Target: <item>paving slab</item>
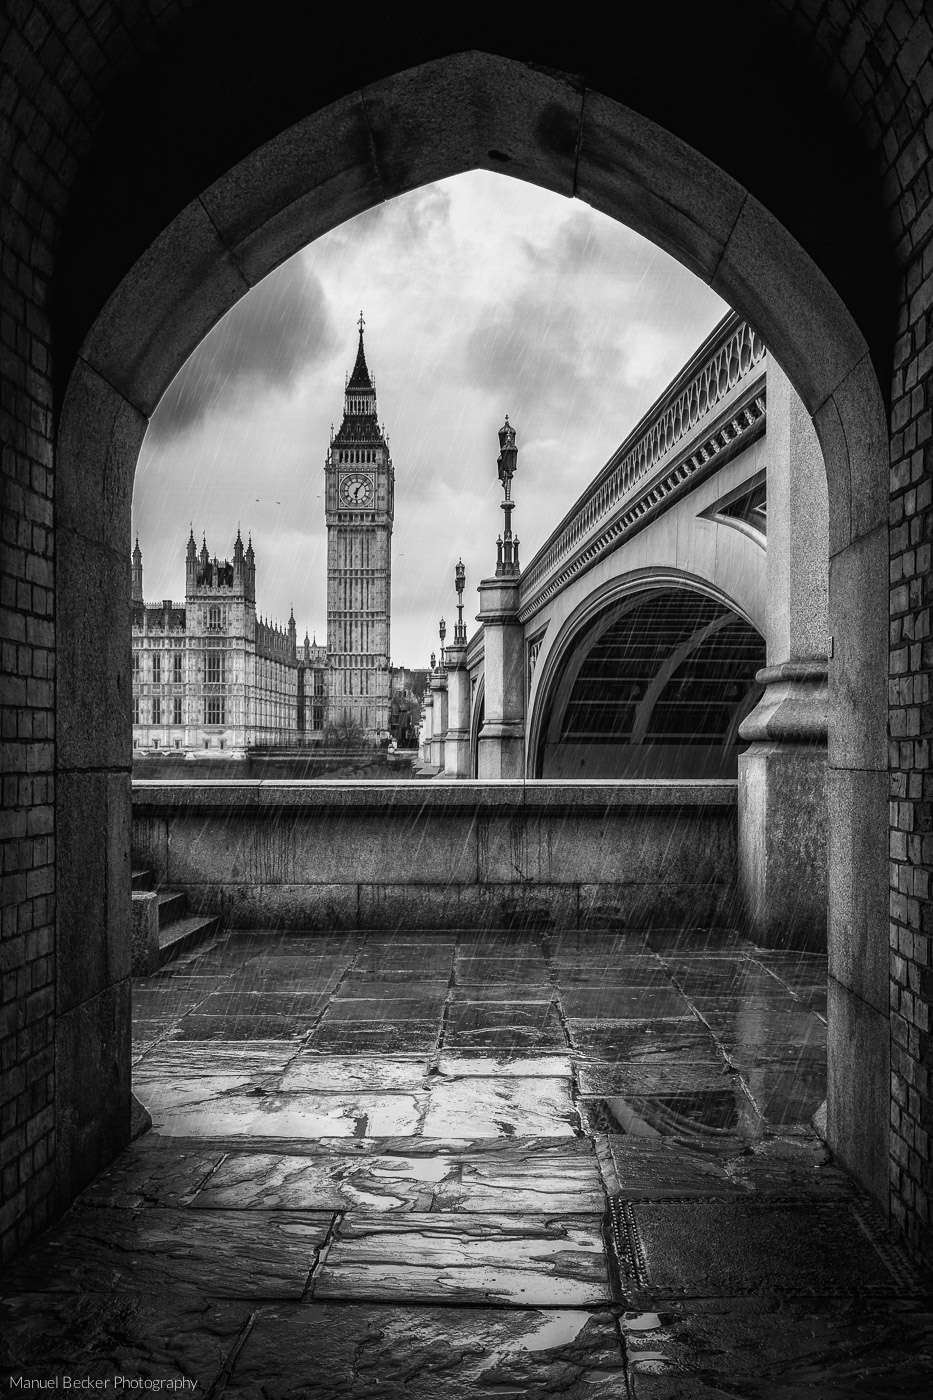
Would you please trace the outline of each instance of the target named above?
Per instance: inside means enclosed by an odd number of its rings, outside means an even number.
[[[641,1095],[631,1094],[579,1099],[578,1105],[584,1127],[591,1132],[623,1133],[642,1137],[671,1136],[681,1138],[701,1138],[726,1135],[751,1140],[763,1135],[764,1125],[754,1105],[740,1083],[718,1089]]]
[[[578,1118],[572,1099],[570,1078],[554,1078],[503,1076],[486,1079],[436,1080],[431,1086],[423,1127],[425,1136],[460,1138],[526,1136],[536,1134],[547,1136],[572,1136],[578,1126]]]
[[[466,1211],[501,1211],[504,1202],[511,1211],[546,1212],[595,1216],[605,1210],[605,1197],[596,1157],[589,1142],[583,1138],[538,1141],[530,1144],[517,1141],[502,1145],[500,1150],[478,1153],[465,1150],[460,1157],[461,1165],[459,1208]]]
[[[810,1060],[790,1066],[782,1063],[764,1063],[748,1069],[743,1076],[748,1087],[749,1094],[764,1119],[775,1125],[786,1125],[809,1122],[826,1098],[826,1068],[821,1058],[816,1064]]]
[[[773,997],[788,990],[760,965],[745,959],[735,960],[716,959],[714,965],[698,960],[668,963],[670,977],[691,998],[696,996],[728,998],[761,995],[767,997]]]
[[[472,956],[463,956],[458,952],[454,970],[455,984],[459,986],[480,986],[510,983],[520,986],[528,984],[548,985],[550,978],[548,965],[543,958],[519,958]]]
[[[611,1063],[579,1059],[575,1065],[575,1075],[579,1094],[597,1098],[615,1095],[642,1095],[720,1091],[734,1084],[739,1078],[738,1072],[723,1060],[679,1063]]]
[[[393,1024],[409,1021],[425,1021],[435,1019],[439,1023],[447,993],[446,986],[434,994],[391,998],[335,999],[330,1004],[323,1024],[329,1026],[343,1022],[370,1022],[382,1020]]]
[[[661,1021],[638,1023],[608,1023],[600,1021],[585,1021],[568,1018],[567,1026],[573,1048],[586,1059],[631,1064],[683,1065],[702,1063],[724,1064],[724,1057],[708,1028],[699,1021]]]
[[[645,934],[647,945],[665,959],[673,957],[742,957],[755,956],[758,951],[754,944],[735,929],[723,928],[699,929],[688,926],[684,928],[664,929],[648,929]]]
[[[253,1015],[205,1015],[198,1011],[189,1014],[171,1026],[170,1035],[174,1041],[195,1041],[218,1040],[224,1041],[297,1040],[307,1035],[320,1013],[304,1016],[288,1014],[267,1016]]]
[[[362,1299],[496,1303],[527,1306],[584,1307],[610,1301],[610,1288],[599,1217],[473,1214],[348,1215],[339,1222],[333,1241],[313,1281],[313,1297]]]
[[[427,1102],[427,1093],[270,1093],[261,1094],[230,1094],[205,1103],[164,1107],[155,1099],[146,1104],[153,1116],[153,1130],[164,1136],[217,1137],[248,1134],[260,1138],[360,1137],[417,1133]]]
[[[607,931],[563,929],[550,932],[543,943],[549,956],[555,963],[571,965],[577,960],[584,957],[602,961],[607,966],[626,957],[644,957],[655,956],[647,944],[645,932],[641,930],[631,930]]]
[[[918,1302],[880,1299],[816,1299],[791,1297],[779,1300],[741,1297],[662,1304],[657,1310],[625,1312],[620,1320],[628,1361],[628,1394],[636,1400],[718,1400],[739,1395],[752,1400],[841,1400],[910,1397],[933,1394],[933,1309]]]
[[[343,1156],[332,1153],[313,1156],[253,1153],[230,1153],[190,1203],[197,1209],[329,1210],[404,1211],[429,1211],[438,1193],[449,1183],[456,1204],[459,1200],[459,1163],[448,1154],[406,1155],[395,1153]]]
[[[667,1137],[649,1138],[612,1134],[607,1139],[619,1192],[628,1200],[676,1199],[711,1197],[726,1199],[752,1195],[810,1200],[850,1198],[857,1192],[852,1179],[840,1168],[833,1165],[825,1145],[815,1137],[763,1137],[752,1143],[738,1138],[675,1139]]]
[[[160,1076],[169,1077],[179,1073],[237,1075],[245,1078],[282,1073],[301,1048],[291,1039],[260,1039],[226,1042],[214,1040],[197,1041],[186,1038],[184,1041],[164,1040],[144,1056],[134,1072],[148,1078]]]
[[[73,1388],[73,1393],[114,1395],[114,1376],[149,1380],[151,1389],[126,1393],[156,1393],[160,1381],[176,1386],[181,1378],[197,1387],[183,1391],[167,1388],[163,1393],[206,1395],[220,1379],[225,1364],[248,1327],[251,1311],[250,1302],[220,1302],[188,1292],[181,1300],[169,1294],[150,1296],[121,1288],[111,1292],[32,1292],[0,1300],[0,1330],[4,1379],[11,1395],[55,1382],[55,1392],[64,1393],[65,1380],[102,1382],[99,1391]],[[15,1384],[32,1381],[33,1386]]]
[[[147,1296],[194,1291],[216,1298],[300,1298],[332,1222],[332,1213],[212,1212],[156,1207],[134,1210],[75,1206],[52,1235],[45,1235],[4,1273],[3,1295],[32,1291],[137,1293]]]
[[[376,977],[366,973],[353,973],[342,981],[337,992],[337,1000],[366,999],[394,1003],[397,999],[418,998],[443,1002],[447,994],[448,979],[418,979],[406,971],[399,971],[393,974],[387,974]]]
[[[426,1055],[394,1059],[384,1056],[336,1056],[318,1055],[303,1049],[290,1063],[276,1086],[284,1093],[308,1091],[340,1092],[349,1090],[376,1091],[413,1091],[423,1088],[430,1063]]]
[[[703,1018],[717,1037],[725,1044],[759,1045],[763,1048],[797,1047],[809,1045],[825,1045],[826,1027],[820,1019],[799,1005],[789,1010],[740,1005],[735,1008],[727,1007],[704,1010]]]
[[[301,1395],[302,1400],[374,1400],[473,1400],[485,1396],[514,1396],[537,1400],[556,1394],[571,1400],[618,1400],[625,1392],[624,1368],[617,1324],[611,1312],[568,1309],[420,1307],[314,1303],[308,1306],[261,1310],[225,1387],[226,1400],[283,1400]]]
[[[518,960],[541,960],[544,956],[542,938],[529,938],[510,931],[486,930],[472,931],[462,931],[458,939],[456,953],[458,962],[465,959],[478,958]]]
[[[670,1020],[693,1018],[693,1014],[683,995],[674,988],[662,989],[612,986],[562,988],[560,1000],[565,1015],[570,1019],[581,1020],[621,1021]]]
[[[237,991],[227,989],[211,994],[197,1005],[199,1015],[231,1018],[250,1017],[287,1018],[313,1021],[328,1004],[329,997],[322,992],[274,991]]]
[[[556,998],[557,990],[551,982],[540,983],[530,980],[526,983],[508,981],[500,983],[491,982],[472,982],[468,984],[457,984],[451,989],[450,998],[451,1004],[490,1002],[515,1003],[548,1003]]]
[[[406,970],[421,978],[447,980],[453,963],[454,944],[437,947],[419,944],[389,944],[367,946],[361,952],[355,964],[355,972],[370,972],[381,976],[389,970]]]
[[[262,1077],[237,1075],[191,1075],[177,1074],[168,1079],[134,1074],[134,1091],[142,1104],[151,1114],[156,1132],[178,1112],[201,1116],[225,1112],[225,1106],[232,1102],[240,1105],[245,1099],[255,1104],[274,1087],[274,1076],[265,1082]]]
[[[427,1020],[394,1022],[388,1019],[370,1021],[332,1022],[325,1021],[319,1024],[308,1039],[308,1046],[316,1051],[344,1055],[369,1054],[377,1052],[395,1054],[433,1051],[440,1036],[441,1020],[440,1016]]]
[[[555,980],[562,989],[580,987],[603,987],[642,988],[658,990],[669,990],[673,988],[671,976],[660,964],[656,958],[626,957],[606,961],[602,959],[582,959],[569,965],[556,962],[552,964]]]
[[[148,1133],[124,1150],[113,1165],[96,1178],[80,1195],[79,1205],[138,1209],[148,1205],[181,1206],[189,1204],[201,1186],[224,1159],[225,1152],[222,1146],[203,1147],[199,1142],[169,1142],[153,1133]]]
[[[554,1006],[531,1003],[463,1003],[450,1006],[444,1029],[444,1047],[466,1048],[471,1046],[540,1048],[544,1051],[566,1047],[567,1041]]]
[[[134,984],[132,994],[132,1014],[136,1021],[175,1019],[194,1009],[216,992],[216,985],[202,989],[162,987],[139,988]]]
[[[222,990],[234,993],[262,993],[285,994],[299,996],[315,994],[325,996],[332,994],[349,973],[349,964],[341,964],[333,969],[304,966],[292,972],[286,972],[278,969],[274,964],[284,959],[275,959],[256,967],[250,964],[241,972],[231,975],[223,981]]]
[[[520,1049],[496,1051],[485,1054],[475,1054],[469,1051],[445,1050],[439,1053],[436,1062],[436,1072],[449,1078],[492,1077],[507,1076],[557,1078],[571,1076],[573,1062],[568,1054],[556,1055],[546,1051],[540,1054],[526,1054]]]

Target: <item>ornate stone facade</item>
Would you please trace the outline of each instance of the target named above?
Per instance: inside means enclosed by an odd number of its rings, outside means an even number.
[[[183,751],[189,757],[243,756],[248,750],[267,747],[296,746],[323,738],[326,651],[306,638],[299,649],[294,614],[284,627],[256,616],[256,563],[251,538],[245,550],[238,530],[232,561],[210,558],[205,539],[198,553],[192,529],[187,546],[185,603],[144,603],[142,557],[137,540],[132,562],[132,687],[134,755]]]

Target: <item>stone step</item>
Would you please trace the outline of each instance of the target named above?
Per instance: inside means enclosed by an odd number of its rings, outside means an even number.
[[[220,919],[216,916],[195,915],[177,919],[159,929],[159,966],[163,965],[181,953],[211,938],[220,930]]]
[[[158,892],[158,912],[160,929],[165,928],[177,920],[182,919],[187,911],[187,897],[183,892],[163,889]]]
[[[131,890],[147,891],[152,889],[154,877],[152,870],[142,869],[133,869],[131,873]]]

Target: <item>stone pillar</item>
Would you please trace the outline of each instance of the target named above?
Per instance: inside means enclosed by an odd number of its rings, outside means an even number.
[[[517,575],[487,578],[479,583],[480,609],[478,617],[484,628],[485,717],[478,741],[478,775],[480,779],[521,778],[524,773],[524,718],[523,629],[518,617],[519,583]]]
[[[446,657],[447,671],[447,728],[445,750],[445,777],[459,779],[470,778],[470,677],[466,661],[466,645],[454,645],[447,649]]]
[[[423,699],[423,720],[420,746],[420,760],[423,767],[428,767],[431,763],[431,744],[433,733],[433,695],[429,687],[425,692]]]
[[[440,772],[445,768],[445,746],[447,727],[448,698],[447,691],[447,678],[443,670],[431,677],[431,689],[433,697],[433,731],[432,735],[430,764]]]
[[[827,486],[821,450],[809,415],[779,367],[769,358],[767,377],[767,665],[756,677],[766,688],[763,697],[739,729],[740,738],[751,742],[739,759],[738,812],[739,883],[750,937],[763,946],[824,949],[826,945],[827,887],[827,838],[826,793],[828,694],[828,534]]]

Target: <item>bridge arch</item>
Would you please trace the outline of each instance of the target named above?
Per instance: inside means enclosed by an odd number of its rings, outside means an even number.
[[[481,674],[478,679],[471,709],[470,740],[470,774],[474,779],[478,776],[479,746],[479,735],[485,718],[485,676]]]
[[[648,618],[647,609],[677,610],[681,616],[669,620],[667,639],[648,638],[648,653],[637,664],[640,676],[633,683],[638,692],[627,716],[619,709],[612,719],[619,743],[641,746],[647,735],[653,711],[681,670],[707,642],[732,630],[731,645],[743,639],[749,655],[735,672],[743,676],[742,702],[727,723],[727,747],[734,748],[737,726],[759,692],[753,685],[754,672],[765,664],[765,651],[761,623],[715,583],[679,569],[640,569],[606,582],[580,603],[564,621],[536,670],[531,694],[526,749],[528,778],[587,776],[554,770],[554,746],[562,741],[569,709],[579,704],[597,703],[602,685],[589,686],[590,701],[581,696],[587,690],[586,667],[598,648],[612,644],[614,632],[624,631],[616,640],[628,654],[657,622],[657,615]],[[698,772],[667,771],[667,766],[677,766],[678,758],[671,753],[668,764],[629,763],[630,771],[616,776],[701,776]],[[601,769],[608,777],[613,755],[607,751],[608,730],[600,747]],[[603,677],[608,684],[627,684],[621,675]],[[593,732],[587,742],[600,744],[598,735]],[[681,754],[681,770],[690,765]],[[703,776],[726,776],[717,770]],[[605,673],[606,661],[598,669]]]
[[[100,861],[117,866],[103,890],[129,889],[129,656],[125,553],[134,467],[149,415],[185,358],[219,317],[269,270],[320,233],[387,197],[474,167],[497,169],[574,196],[633,226],[705,279],[759,330],[815,419],[829,480],[831,603],[830,840],[835,842],[830,922],[834,990],[831,1003],[829,1132],[836,1148],[880,1199],[887,1191],[889,1013],[886,951],[852,955],[886,928],[887,431],[884,401],[871,356],[886,357],[881,339],[869,346],[861,328],[872,320],[863,306],[854,312],[789,227],[802,227],[792,193],[765,178],[773,170],[764,156],[762,182],[775,193],[770,209],[731,172],[731,144],[703,126],[703,154],[663,125],[623,105],[608,73],[594,89],[544,63],[538,68],[499,53],[456,51],[354,86],[331,75],[328,100],[298,121],[268,131],[264,140],[192,189],[164,181],[157,206],[136,216],[118,248],[109,229],[99,254],[101,182],[108,180],[106,141],[73,217],[61,262],[62,277],[81,294],[60,327],[59,375],[64,387],[56,449],[58,659],[56,697],[59,760],[73,804],[85,794]],[[98,990],[121,984],[109,954],[118,899],[92,917],[80,892],[86,863],[61,846],[58,855],[59,904],[86,912],[62,933],[64,963],[87,960]],[[78,1110],[110,1141],[126,1109],[88,1102]],[[218,136],[235,100],[233,87],[210,117]],[[59,1098],[86,1093],[63,1062]],[[116,286],[106,284],[102,256],[126,273]],[[783,127],[760,99],[755,125]],[[161,157],[144,147],[139,161],[161,169]],[[115,188],[129,185],[122,165],[109,174]],[[786,169],[795,157],[782,145],[779,157]],[[87,937],[104,941],[89,959]]]

